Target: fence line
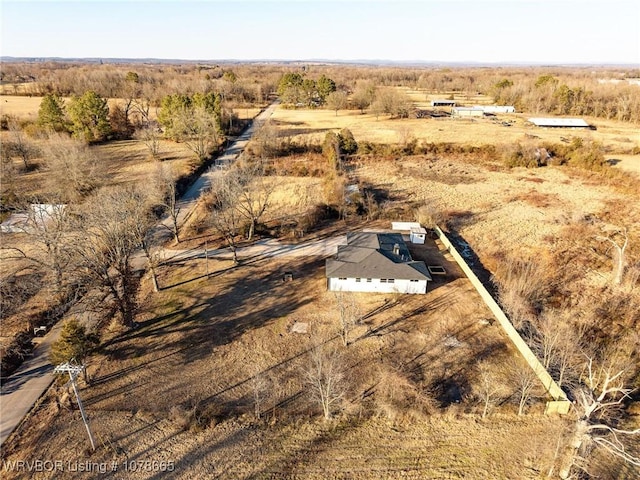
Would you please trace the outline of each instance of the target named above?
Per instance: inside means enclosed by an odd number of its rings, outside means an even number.
[[[506,315],[463,258],[449,239],[440,228],[436,226],[435,231],[441,241],[466,275],[500,324],[507,336],[534,372],[548,393],[553,398],[554,402],[548,402],[544,413],[567,413],[571,404],[568,400],[566,394],[553,379],[512,324]]]

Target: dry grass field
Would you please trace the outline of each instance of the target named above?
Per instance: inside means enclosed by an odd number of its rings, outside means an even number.
[[[449,143],[478,146],[490,144],[502,145],[533,140],[561,143],[563,138],[567,139],[576,136],[586,139],[598,141],[608,146],[612,152],[627,153],[635,146],[640,146],[640,134],[636,126],[602,119],[585,119],[597,126],[597,130],[541,128],[528,124],[527,119],[533,115],[517,114],[504,114],[491,118],[470,119],[466,118],[390,119],[386,116],[380,116],[377,120],[375,115],[352,110],[339,110],[337,117],[334,111],[325,110],[289,109],[278,108],[272,119],[285,135],[292,135],[299,139],[307,139],[311,142],[321,143],[327,131],[347,128],[351,130],[356,140],[380,143],[403,143],[413,138],[431,143]],[[500,121],[515,121],[510,127],[501,125]]]
[[[37,120],[38,112],[42,98],[37,96],[26,96],[4,95],[0,94],[0,116],[5,115],[17,118],[24,120],[33,121]],[[233,112],[237,115],[239,119],[247,119],[254,118],[261,110],[251,105],[246,106],[240,105],[233,108]],[[150,109],[150,118],[156,118],[157,112],[155,108]],[[109,99],[110,106],[123,101],[120,99]],[[64,101],[68,103],[69,98],[64,98]]]

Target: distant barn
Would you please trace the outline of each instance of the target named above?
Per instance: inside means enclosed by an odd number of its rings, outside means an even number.
[[[486,113],[515,113],[515,108],[516,107],[512,106],[487,105],[483,106],[475,107],[481,109]]]
[[[453,107],[450,114],[454,117],[481,117],[484,115],[484,111],[482,108],[474,107]]]
[[[432,100],[431,102],[431,106],[434,107],[455,107],[456,103],[454,100],[442,99],[438,99],[436,100]]]
[[[539,127],[571,128],[593,128],[586,121],[582,119],[572,118],[529,118],[528,121]]]

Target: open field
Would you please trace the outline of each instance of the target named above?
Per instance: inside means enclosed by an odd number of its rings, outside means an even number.
[[[585,118],[597,126],[598,130],[540,128],[527,124],[527,119],[533,115],[517,114],[506,114],[490,117],[475,119],[456,118],[390,119],[386,116],[380,116],[378,120],[374,114],[350,110],[340,110],[336,117],[335,112],[327,110],[289,109],[278,108],[272,119],[285,136],[290,136],[316,143],[321,143],[327,131],[347,128],[351,130],[356,140],[383,143],[403,143],[413,138],[432,143],[450,142],[455,144],[480,146],[489,144],[504,145],[531,140],[559,143],[574,136],[597,141],[607,146],[611,152],[628,153],[635,147],[640,146],[640,134],[636,126],[619,122]],[[499,122],[513,120],[515,123],[508,127]]]

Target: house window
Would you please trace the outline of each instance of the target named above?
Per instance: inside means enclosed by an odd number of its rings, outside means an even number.
[[[387,279],[380,279],[380,283],[387,283]]]
[[[395,279],[388,279],[387,282],[390,283],[394,283],[395,281]]]
[[[409,281],[413,283],[415,282],[416,284],[419,280],[412,279],[412,280]]]
[[[372,279],[371,278],[367,278],[367,283],[371,283],[372,281]]]
[[[346,281],[348,279],[345,277],[339,277],[338,280],[342,281]]]
[[[354,280],[358,283],[360,283],[361,282],[361,278],[357,278]]]

